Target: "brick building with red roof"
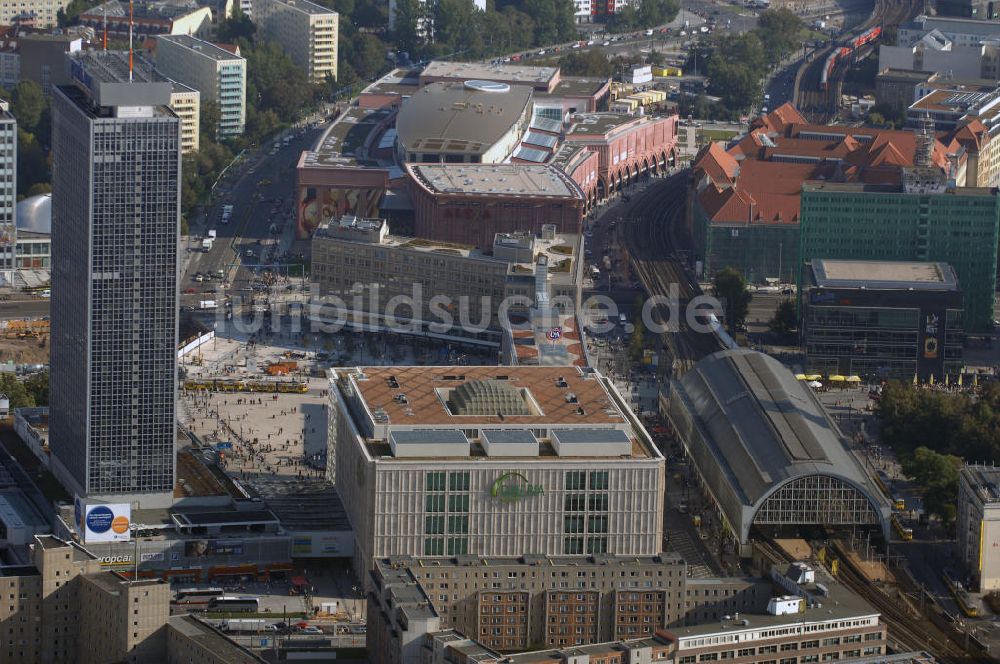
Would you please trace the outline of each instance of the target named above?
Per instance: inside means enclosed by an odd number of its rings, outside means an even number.
[[[797,274],[801,184],[808,180],[873,184],[901,184],[904,169],[920,165],[938,168],[959,186],[976,185],[977,158],[988,136],[972,123],[947,134],[935,134],[927,129],[901,130],[809,124],[791,104],[786,104],[752,121],[748,133],[726,150],[720,142],[705,147],[693,162],[689,227],[694,240],[696,259],[701,262],[699,277],[709,278],[728,265],[737,269],[752,283],[775,277],[790,283]]]

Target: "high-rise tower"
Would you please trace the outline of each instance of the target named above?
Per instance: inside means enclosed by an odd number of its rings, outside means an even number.
[[[79,495],[152,507],[170,505],[174,489],[178,249],[181,152],[180,120],[168,107],[172,85],[167,82],[130,81],[128,53],[94,51],[70,59],[73,85],[60,86],[53,91],[52,315],[50,441],[56,473],[67,486]]]

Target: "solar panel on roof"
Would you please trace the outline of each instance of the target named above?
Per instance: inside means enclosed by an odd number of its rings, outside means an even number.
[[[537,163],[543,163],[549,158],[549,153],[541,150],[520,146],[513,156],[516,159],[520,159]]]
[[[529,131],[524,138],[522,142],[538,146],[550,148],[554,147],[558,141],[557,137],[532,131]]]

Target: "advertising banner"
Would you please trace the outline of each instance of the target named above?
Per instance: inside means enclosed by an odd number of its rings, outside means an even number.
[[[84,543],[99,542],[125,542],[130,541],[130,518],[131,506],[127,504],[81,504],[78,512],[82,517],[82,522],[78,524]]]

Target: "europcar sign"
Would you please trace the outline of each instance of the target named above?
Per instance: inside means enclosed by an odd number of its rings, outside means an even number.
[[[544,495],[544,487],[539,484],[531,484],[523,474],[515,471],[504,473],[493,482],[490,491],[490,496],[504,503],[513,503],[527,497]]]

